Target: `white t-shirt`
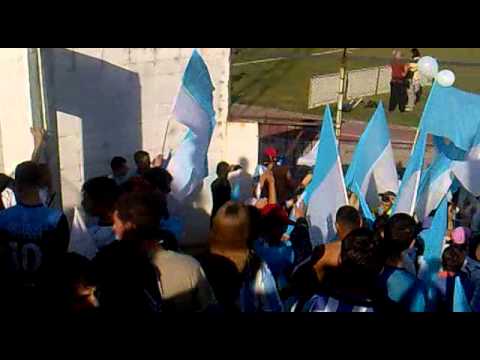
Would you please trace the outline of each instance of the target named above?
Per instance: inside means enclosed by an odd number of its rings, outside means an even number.
[[[159,285],[162,296],[166,304],[173,306],[175,312],[201,311],[205,310],[208,306],[217,303],[212,289],[199,262],[190,256],[177,253],[172,251],[160,250],[153,257],[153,262],[159,271],[160,277]]]
[[[240,169],[230,173],[228,178],[230,182],[232,190],[232,200],[240,202],[245,202],[251,195],[252,188],[253,182],[252,176],[250,175],[242,169]]]
[[[9,188],[5,188],[5,189],[1,194],[3,204],[5,209],[7,209],[11,207],[13,207],[17,204],[15,195],[13,191]]]

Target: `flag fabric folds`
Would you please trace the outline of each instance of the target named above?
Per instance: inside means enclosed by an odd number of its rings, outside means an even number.
[[[74,207],[74,216],[71,229],[70,240],[68,251],[76,253],[80,255],[84,256],[90,260],[94,258],[97,252],[97,247],[86,226],[85,222],[81,213],[78,208]]]
[[[315,163],[316,156],[318,151],[318,146],[319,142],[317,141],[309,152],[305,154],[297,160],[297,165],[300,165],[313,167]]]
[[[312,180],[306,188],[304,196],[304,201],[307,206],[307,217],[310,227],[310,234],[312,245],[315,246],[319,244],[330,242],[336,238],[335,221],[336,212],[340,207],[348,204],[347,196],[337,142],[333,126],[332,116],[329,107],[327,106],[324,114]]]
[[[442,153],[437,153],[432,163],[422,174],[418,191],[418,198],[415,212],[419,221],[423,221],[430,213],[438,207],[441,201],[447,194],[452,185],[454,179],[451,171],[452,161]]]
[[[453,312],[472,312],[472,309],[465,293],[465,290],[462,283],[461,278],[460,276],[456,276],[454,285],[453,308]]]
[[[374,208],[378,206],[379,202],[378,194],[390,191],[398,194],[398,177],[390,138],[390,134],[382,103],[380,103],[358,142],[345,178],[346,187],[355,193],[361,200],[362,196],[370,208]]]
[[[429,302],[432,303],[435,301],[435,295],[433,289],[434,276],[440,271],[441,265],[441,259],[445,236],[447,229],[448,221],[448,205],[447,198],[444,197],[436,211],[429,229],[424,230],[418,235],[424,240],[424,253],[420,261],[420,267],[418,277],[426,283],[429,289],[428,293]]]
[[[203,59],[196,49],[194,50],[184,73],[181,86],[173,108],[173,114],[178,122],[186,126],[188,130],[183,140],[172,156],[167,168],[173,176],[172,189],[172,194],[176,199],[181,201],[190,195],[202,182],[204,178],[208,176],[208,162],[207,153],[215,125],[215,113],[213,105],[213,93],[214,89],[208,69]]]

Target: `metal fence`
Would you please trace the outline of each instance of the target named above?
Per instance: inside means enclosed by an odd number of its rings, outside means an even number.
[[[347,74],[347,88],[346,95],[347,99],[390,93],[390,88],[391,70],[390,66],[383,66],[349,71]],[[324,105],[337,102],[337,95],[339,80],[339,74],[329,74],[327,75],[321,75],[311,78],[310,84],[308,108],[311,109]]]

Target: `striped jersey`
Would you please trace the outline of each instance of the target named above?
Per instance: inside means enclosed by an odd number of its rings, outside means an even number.
[[[342,312],[346,313],[351,312],[375,312],[372,304],[368,302],[353,302],[335,298],[337,297],[328,296],[324,294],[315,294],[311,299],[307,301],[303,307],[302,312]],[[298,303],[292,307],[291,311],[294,312]]]

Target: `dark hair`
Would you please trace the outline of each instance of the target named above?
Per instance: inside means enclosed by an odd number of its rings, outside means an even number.
[[[252,205],[248,205],[247,210],[249,214],[250,220],[250,228],[249,245],[248,243],[249,248],[253,248],[253,245],[260,235],[261,225],[262,223],[261,214],[260,210],[256,207]]]
[[[477,261],[480,261],[480,259],[477,259],[476,253],[477,249],[480,245],[480,235],[476,235],[472,237],[469,242],[469,251],[468,253],[471,258]]]
[[[143,162],[147,162],[150,158],[150,156],[148,152],[142,150],[138,150],[134,155],[134,160],[136,164],[138,164]]]
[[[3,192],[7,187],[11,187],[14,183],[14,180],[10,177],[4,174],[0,173],[0,192]]]
[[[456,273],[460,271],[462,267],[465,260],[466,254],[464,249],[460,247],[455,245],[451,245],[445,249],[442,255],[442,266],[445,271],[455,272]]]
[[[109,208],[113,208],[117,200],[120,195],[120,188],[114,180],[104,176],[100,177],[92,178],[83,184],[82,191],[88,194],[89,198],[90,198],[96,203]]]
[[[226,162],[222,161],[217,164],[216,173],[218,177],[225,177],[228,175],[229,169],[229,164]]]
[[[81,283],[92,286],[96,284],[97,281],[93,270],[93,266],[91,262],[85,257],[75,253],[68,253],[63,255],[61,262],[62,266],[62,275],[69,285],[73,285],[76,283]]]
[[[339,208],[336,214],[336,223],[340,224],[349,228],[354,229],[360,227],[361,223],[361,217],[359,212],[356,208],[346,205],[348,206],[343,206]]]
[[[171,191],[170,186],[173,179],[172,175],[165,169],[160,167],[150,168],[144,175],[144,178],[153,186],[162,192],[166,194]]]
[[[16,167],[15,174],[15,184],[30,187],[38,187],[41,176],[40,168],[35,162],[27,161],[20,164]]]
[[[115,171],[121,169],[127,162],[128,161],[124,158],[119,156],[114,156],[116,157],[113,157],[110,164],[112,171]]]
[[[123,184],[121,186],[122,193],[131,193],[144,192],[149,193],[154,191],[154,186],[142,176],[134,176],[129,179]]]
[[[415,57],[421,57],[421,53],[420,52],[417,48],[412,48],[414,49],[411,49],[412,56]]]
[[[356,278],[364,280],[368,279],[371,280],[380,272],[383,267],[385,260],[380,238],[377,236],[370,230],[363,228],[362,228],[351,231],[343,240],[341,244],[341,255],[340,253],[342,271],[351,274]]]
[[[389,219],[384,230],[384,237],[385,249],[387,256],[399,256],[404,250],[408,249],[417,236],[417,225],[413,217],[406,214],[400,213],[401,214],[396,214]]]
[[[389,219],[389,216],[385,214],[382,215],[378,216],[377,216],[373,225],[373,230],[376,232],[380,232],[384,231],[386,225]]]
[[[74,253],[65,253],[52,262],[45,269],[45,280],[44,287],[51,295],[52,302],[46,306],[52,306],[52,310],[57,311],[71,311],[73,306],[77,303],[78,299],[76,292],[76,286],[81,285],[88,287],[97,285],[97,278],[91,261],[81,255]]]
[[[129,222],[135,225],[135,230],[129,235],[133,235],[140,240],[147,239],[158,235],[160,222],[166,208],[166,205],[164,197],[156,194],[139,192],[140,193],[128,193],[121,196],[115,206],[118,217],[122,222]]]

